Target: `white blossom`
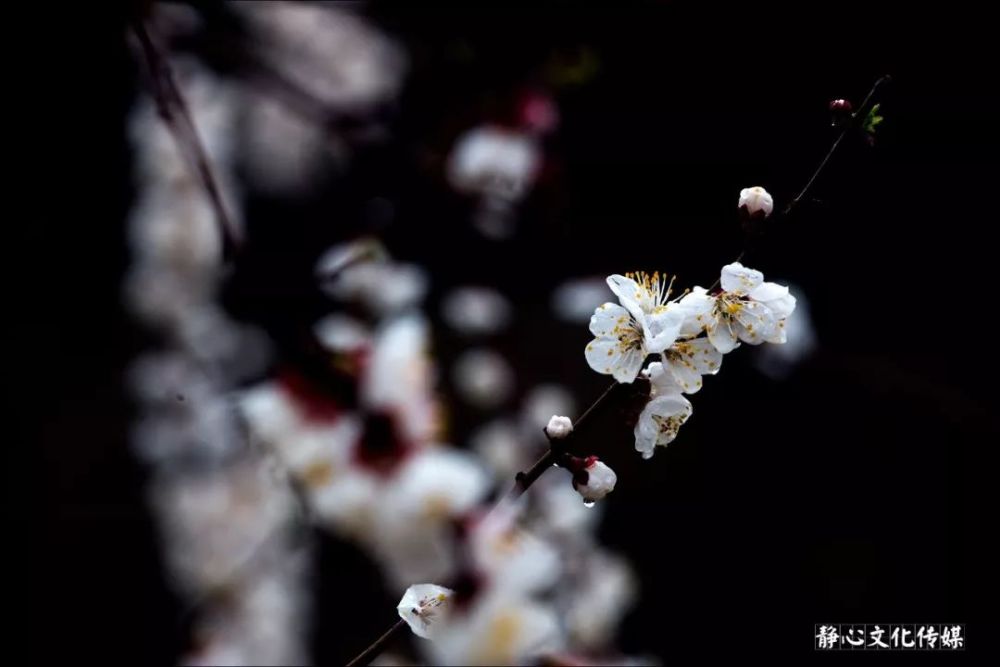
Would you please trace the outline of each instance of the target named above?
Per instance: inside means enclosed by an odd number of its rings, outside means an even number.
[[[647,459],[652,457],[656,446],[665,446],[675,439],[680,427],[690,417],[692,410],[691,403],[682,395],[671,373],[667,372],[659,361],[649,365],[648,374],[651,385],[651,398],[641,413],[634,428],[635,448]]]
[[[756,216],[769,217],[773,210],[773,198],[764,188],[757,186],[741,190],[740,194],[738,208],[745,208],[748,214],[752,217]]]
[[[701,328],[705,330],[711,343],[719,352],[728,353],[741,341],[755,345],[765,342],[782,343],[785,339],[785,319],[795,308],[795,299],[785,286],[763,281],[763,273],[735,263],[723,267],[720,282],[723,291],[717,294],[710,294],[698,286],[679,301],[687,311],[682,333],[686,335],[696,334]]]
[[[562,439],[567,437],[573,430],[573,426],[572,421],[569,417],[552,415],[545,429],[549,437],[553,439]]]
[[[417,584],[409,587],[404,594],[397,607],[399,615],[410,627],[414,634],[426,639],[432,639],[435,632],[439,628],[439,624],[447,614],[448,602],[455,592],[450,589],[434,584]]]
[[[582,471],[574,476],[573,486],[586,502],[591,503],[601,500],[614,489],[617,481],[617,475],[611,468],[596,457],[588,457]]]
[[[668,302],[670,291],[669,284],[656,273],[652,275],[641,273],[635,275],[638,281],[629,276],[613,275],[607,278],[608,285],[619,298],[621,305],[606,303],[598,307],[590,321],[590,331],[596,338],[586,347],[586,357],[589,365],[599,373],[610,374],[619,382],[630,383],[636,378],[647,356],[652,353],[661,353],[672,345],[680,334],[685,318],[685,310],[677,303]]]

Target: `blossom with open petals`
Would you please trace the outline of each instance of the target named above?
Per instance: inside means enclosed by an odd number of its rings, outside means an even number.
[[[641,413],[634,428],[635,448],[647,459],[653,456],[655,446],[665,446],[675,439],[680,427],[690,417],[692,410],[691,404],[680,392],[680,388],[676,383],[672,374],[666,371],[661,363],[655,362],[649,365],[647,371],[651,385],[651,398]]]
[[[590,331],[596,338],[586,347],[586,357],[589,365],[599,373],[610,374],[619,382],[628,383],[634,381],[648,355],[662,352],[673,344],[680,333],[686,312],[679,304],[666,301],[670,294],[669,284],[656,273],[652,275],[641,273],[627,276],[613,275],[607,278],[608,285],[619,298],[621,305],[606,303],[597,308],[590,322]]]
[[[794,310],[795,300],[786,287],[775,283],[764,282],[762,273],[735,263],[723,267],[720,281],[722,292],[710,295],[704,288],[697,287],[680,300],[680,305],[687,309],[687,317],[681,333],[692,334],[704,328],[713,346],[720,352],[727,353],[736,347],[739,340],[755,345],[765,342],[783,343],[785,339],[784,320]]]
[[[447,611],[447,603],[455,591],[435,584],[417,584],[409,587],[404,594],[397,607],[399,615],[410,627],[414,634],[427,639],[432,639],[438,624]]]

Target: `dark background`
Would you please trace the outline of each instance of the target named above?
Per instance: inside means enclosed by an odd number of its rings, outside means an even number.
[[[249,247],[225,296],[234,313],[268,327],[293,359],[296,331],[323,307],[308,281],[313,257],[330,243],[367,229],[380,233],[395,256],[427,265],[432,277],[431,306],[449,284],[495,284],[517,304],[516,327],[492,343],[512,356],[521,390],[543,380],[570,383],[583,405],[606,384],[582,360],[587,329],[555,322],[548,307],[551,288],[569,276],[653,268],[678,273],[682,282],[708,284],[742,247],[734,200],[741,187],[762,184],[783,203],[801,187],[833,140],[826,104],[836,96],[859,102],[874,80],[889,72],[895,81],[880,94],[885,120],[874,149],[854,140],[836,157],[801,214],[770,233],[747,262],[773,278],[797,283],[808,297],[821,345],[816,355],[783,384],[761,377],[741,348],[694,399],[695,413],[676,442],[645,463],[632,450],[628,429],[611,412],[600,419],[594,447],[620,474],[601,532],[604,542],[631,558],[642,585],[642,600],[622,624],[621,650],[672,658],[718,654],[811,657],[814,622],[965,622],[974,653],[994,634],[976,615],[993,521],[985,526],[992,472],[981,454],[998,445],[994,376],[995,73],[987,64],[986,18],[953,3],[927,10],[870,3],[780,6],[658,3],[510,8],[437,5],[402,8],[376,3],[365,13],[409,48],[412,72],[392,120],[393,139],[358,156],[348,174],[305,201],[248,201]],[[12,573],[30,572],[27,604],[37,633],[27,645],[39,661],[102,659],[113,662],[172,664],[187,641],[179,603],[166,584],[154,525],[142,498],[145,471],[129,456],[127,433],[131,407],[121,381],[125,365],[148,341],[121,308],[120,284],[128,259],[123,226],[132,194],[125,121],[132,99],[144,93],[125,37],[126,9],[70,18],[61,7],[29,20],[43,38],[32,42],[24,93],[44,141],[23,164],[25,212],[8,221],[33,260],[12,266],[16,339],[9,348],[18,429],[4,483]],[[470,204],[447,191],[439,166],[456,134],[488,117],[503,120],[512,100],[554,58],[576,58],[582,49],[597,55],[600,69],[589,83],[557,94],[563,124],[546,145],[546,175],[522,210],[521,232],[508,243],[485,242],[469,230]],[[320,664],[343,662],[391,622],[395,600],[378,598],[378,575],[352,547],[321,538],[314,655]],[[373,196],[391,200],[396,214],[389,222],[365,216]],[[456,440],[481,417],[454,402]],[[337,605],[344,591],[364,593],[370,602],[349,610]],[[435,350],[444,365],[461,350],[444,334]],[[280,218],[281,236],[253,233]]]

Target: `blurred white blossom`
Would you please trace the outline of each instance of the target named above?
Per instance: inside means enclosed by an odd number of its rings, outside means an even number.
[[[454,329],[465,334],[488,334],[495,333],[507,326],[511,318],[511,307],[506,298],[494,289],[470,286],[455,289],[445,296],[442,307],[442,314],[445,321]]]
[[[471,404],[484,408],[496,407],[506,401],[514,390],[515,382],[514,373],[506,359],[497,352],[486,348],[479,348],[463,352],[454,364],[452,378],[459,395]]]
[[[552,296],[552,307],[558,317],[566,321],[580,323],[588,321],[595,309],[607,300],[608,294],[608,286],[606,280],[598,276],[575,279],[563,283],[556,288]]]
[[[461,191],[493,196],[512,201],[520,200],[531,188],[541,163],[541,156],[534,139],[529,134],[494,127],[482,126],[470,130],[458,139],[449,157],[447,168],[448,179],[455,188]]]

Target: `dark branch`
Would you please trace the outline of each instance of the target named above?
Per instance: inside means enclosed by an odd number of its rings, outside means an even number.
[[[362,667],[366,665],[384,649],[385,645],[393,639],[405,625],[405,621],[401,618],[391,627],[361,653],[349,662],[346,667]]]
[[[847,134],[856,129],[863,122],[871,108],[876,92],[884,85],[891,81],[890,75],[885,75],[877,80],[867,94],[858,110],[846,119],[842,125],[839,133],[828,151],[802,189],[785,207],[780,213],[770,220],[771,225],[779,217],[789,217],[802,201],[808,197],[813,187],[839,148]],[[734,262],[740,262],[749,253],[750,227],[747,227],[747,235],[744,248]],[[722,277],[718,277],[708,289],[709,293],[718,287]]]
[[[167,59],[151,38],[142,18],[135,18],[132,22],[132,29],[139,41],[149,72],[151,89],[160,115],[174,137],[182,154],[190,161],[202,184],[216,215],[223,243],[223,257],[230,259],[242,242],[242,235],[226,210],[217,181],[184,97],[177,84]]]

